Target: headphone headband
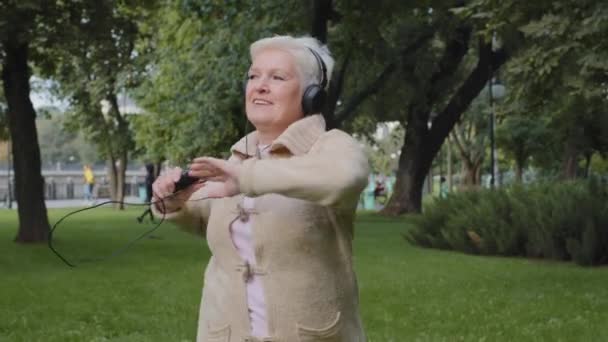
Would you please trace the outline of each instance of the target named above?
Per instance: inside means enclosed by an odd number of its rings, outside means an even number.
[[[328,83],[327,76],[327,69],[325,64],[319,53],[309,47],[307,47],[316,60],[321,74],[319,83],[315,83],[307,86],[302,95],[302,108],[305,115],[320,113],[323,109],[327,95],[325,89]]]
[[[327,69],[325,64],[321,56],[313,49],[309,47],[307,47],[308,49],[313,55],[317,61],[321,74],[320,81],[320,85],[323,90],[326,88],[327,84]]]

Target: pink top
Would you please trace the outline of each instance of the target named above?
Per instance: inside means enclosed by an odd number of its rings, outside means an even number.
[[[246,285],[248,308],[251,326],[251,335],[260,338],[268,336],[268,325],[266,313],[266,304],[263,289],[262,281],[259,275],[252,273]],[[233,222],[230,228],[231,236],[233,243],[242,259],[252,265],[257,265],[256,261],[253,240],[253,222],[255,219],[255,214],[250,214],[249,219],[244,222],[238,219]],[[248,197],[244,197],[242,205],[244,210],[249,211],[254,209],[254,198]],[[268,153],[263,151],[264,156]]]

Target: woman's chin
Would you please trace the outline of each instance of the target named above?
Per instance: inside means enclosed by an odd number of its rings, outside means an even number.
[[[263,127],[267,126],[272,125],[272,124],[274,120],[272,116],[267,113],[251,113],[253,114],[248,114],[248,120],[256,127]]]

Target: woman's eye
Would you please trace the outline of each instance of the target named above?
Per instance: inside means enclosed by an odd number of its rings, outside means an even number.
[[[280,80],[282,81],[286,79],[282,76],[276,75],[275,75],[273,77],[274,80]]]
[[[248,79],[251,80],[257,78],[257,75],[248,75]]]

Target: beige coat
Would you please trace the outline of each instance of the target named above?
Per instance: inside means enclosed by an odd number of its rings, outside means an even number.
[[[358,306],[358,290],[352,262],[353,222],[360,192],[366,187],[369,170],[367,159],[357,142],[347,134],[338,130],[325,131],[325,122],[321,115],[313,115],[293,123],[270,147],[270,157],[261,160],[255,157],[257,134],[253,133],[233,146],[231,160],[243,164],[238,180],[243,194],[228,198],[188,202],[180,211],[167,215],[166,219],[172,220],[193,232],[206,235],[212,255],[205,272],[205,280],[199,317],[197,342],[227,342],[260,341],[249,337],[250,328],[245,287],[248,274],[254,273],[261,276],[266,302],[270,338],[261,340],[271,342],[365,342]],[[257,265],[245,265],[231,241],[229,226],[237,216],[237,207],[244,195],[256,197],[253,224],[253,240]],[[201,198],[205,196],[203,187],[191,199]]]

